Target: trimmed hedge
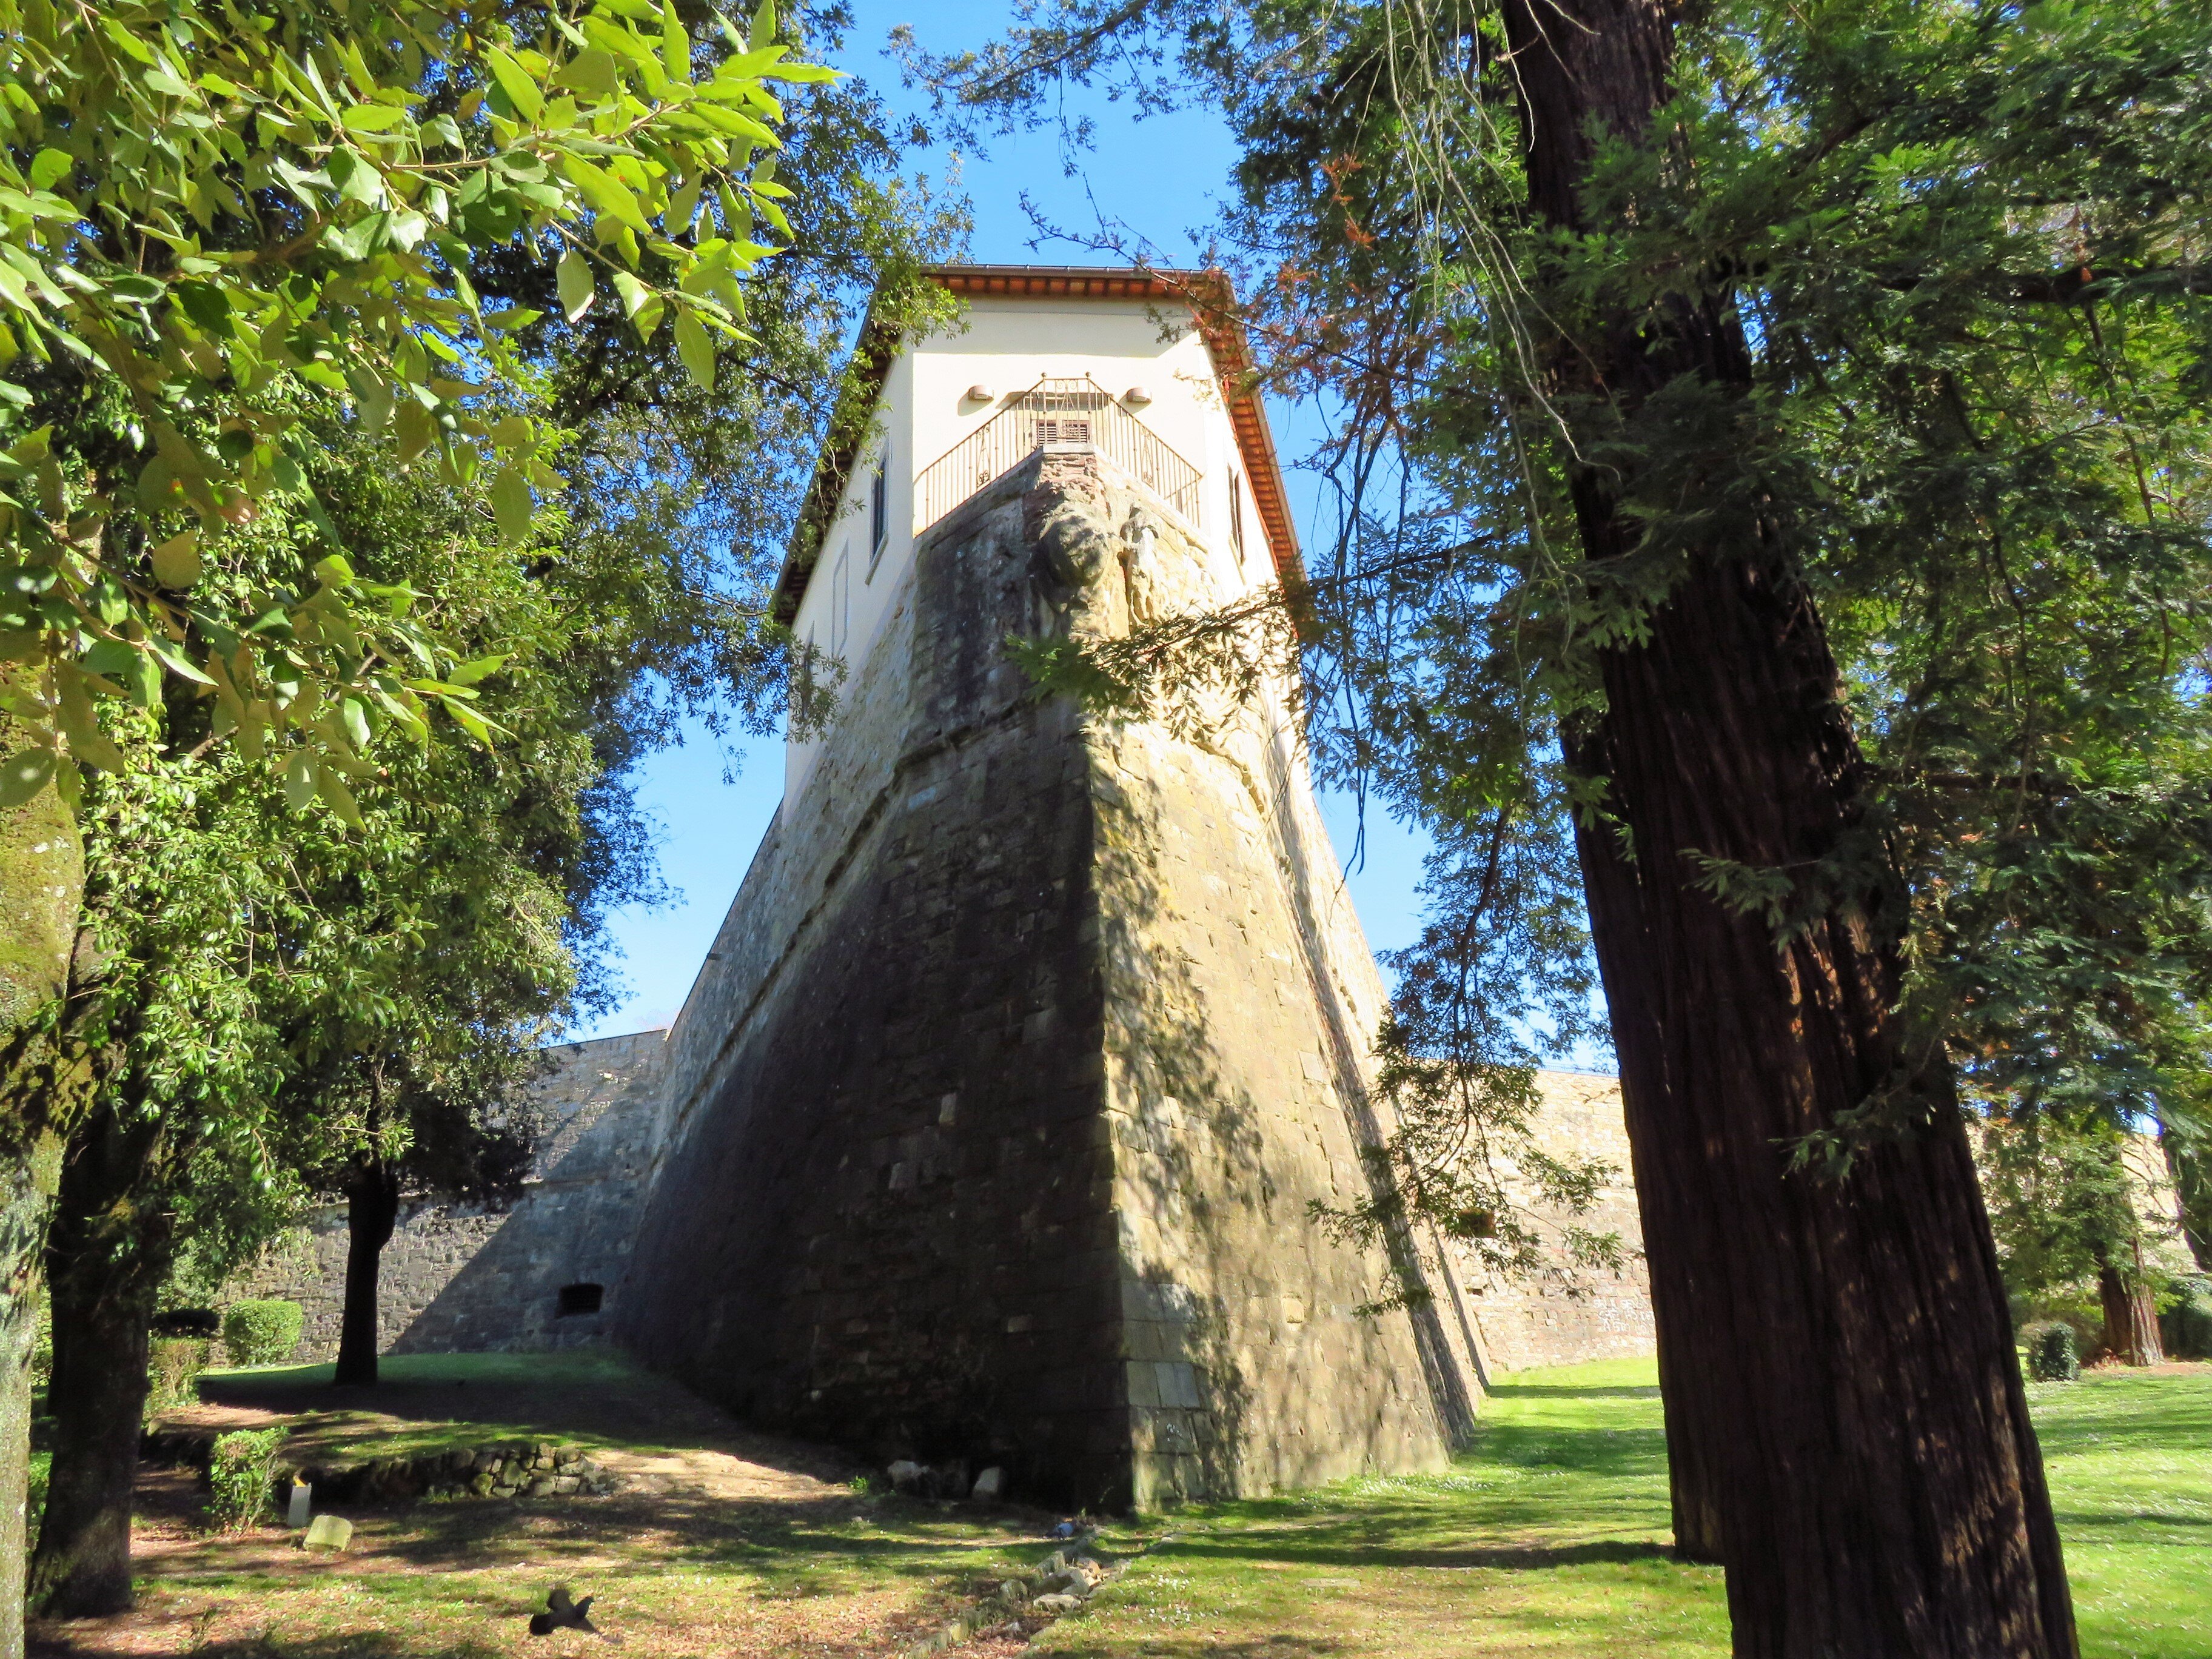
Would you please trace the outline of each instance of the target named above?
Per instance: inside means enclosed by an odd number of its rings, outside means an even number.
[[[2175,1279],[2168,1289],[2172,1301],[2160,1318],[2161,1341],[2170,1358],[2212,1359],[2212,1278],[2190,1277]]]
[[[222,1317],[222,1335],[226,1352],[233,1366],[273,1365],[289,1359],[300,1340],[304,1324],[304,1311],[298,1303],[286,1299],[242,1300],[231,1305]]]
[[[2030,1379],[2039,1382],[2077,1381],[2081,1370],[2077,1341],[2073,1328],[2063,1322],[2053,1321],[2030,1325],[2021,1333],[2027,1349],[2027,1368]]]

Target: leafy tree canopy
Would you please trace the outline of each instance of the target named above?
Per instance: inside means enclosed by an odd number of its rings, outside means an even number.
[[[789,232],[774,156],[781,112],[767,83],[830,80],[830,70],[787,61],[769,3],[744,32],[716,14],[696,40],[672,4],[617,0],[484,14],[430,6],[346,3],[52,5],[36,0],[1,9],[0,356],[26,365],[0,386],[15,426],[0,481],[9,558],[0,645],[11,665],[6,713],[27,738],[7,758],[0,807],[76,779],[63,758],[119,765],[92,711],[94,693],[149,688],[165,672],[212,687],[242,743],[285,745],[288,768],[345,813],[344,772],[384,723],[419,732],[433,704],[482,738],[471,682],[415,611],[416,589],[363,580],[308,483],[309,408],[356,408],[372,431],[390,427],[403,461],[429,452],[454,483],[487,473],[489,506],[508,541],[526,537],[538,499],[562,482],[547,461],[559,428],[526,397],[535,374],[514,344],[528,310],[485,307],[470,273],[478,251],[519,242],[555,270],[558,306],[573,318],[606,301],[644,337],[671,319],[678,353],[695,380],[712,383],[715,337],[743,335],[742,278]],[[247,583],[228,555],[237,527],[288,500],[320,532],[309,567]],[[57,448],[34,383],[48,375],[118,392],[106,441],[88,452]]]

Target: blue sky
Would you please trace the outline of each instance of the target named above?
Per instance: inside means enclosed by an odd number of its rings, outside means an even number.
[[[1025,192],[1050,218],[1081,231],[1106,219],[1146,240],[1164,261],[1193,260],[1205,246],[1234,161],[1234,146],[1219,118],[1204,110],[1138,121],[1105,98],[1071,94],[1072,109],[1093,119],[1094,147],[1070,158],[1051,131],[997,142],[983,155],[920,154],[912,163],[943,179],[952,169],[975,210],[970,258],[993,263],[1103,263],[1099,257],[1067,243],[1031,245],[1036,232],[1020,204]],[[735,782],[724,782],[724,757],[713,740],[696,732],[687,744],[657,756],[642,769],[640,797],[659,826],[662,872],[678,899],[665,908],[619,912],[612,926],[628,994],[620,1006],[574,1035],[609,1035],[665,1024],[678,1012],[781,797],[781,747],[772,742],[751,744]],[[903,91],[882,46],[894,26],[910,24],[925,49],[941,52],[980,44],[1010,17],[1006,6],[857,0],[855,28],[837,66],[876,82],[896,109],[918,106],[918,96]],[[1370,811],[1363,867],[1350,873],[1352,890],[1371,945],[1379,951],[1409,944],[1416,935],[1421,838]],[[1312,430],[1308,411],[1270,404],[1279,446],[1287,462],[1304,450]],[[1351,852],[1358,820],[1348,799],[1324,799],[1322,807],[1341,858]],[[1311,520],[1318,496],[1314,479],[1294,471],[1288,480],[1302,530]]]

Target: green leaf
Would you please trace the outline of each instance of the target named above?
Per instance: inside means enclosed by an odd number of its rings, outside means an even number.
[[[678,356],[696,384],[703,391],[711,392],[714,385],[716,368],[715,350],[710,336],[692,311],[688,308],[678,312],[673,327]]]
[[[284,792],[288,806],[295,813],[303,811],[316,797],[316,768],[311,757],[305,750],[294,750],[287,762],[284,782]]]
[[[211,686],[217,683],[176,650],[158,640],[148,641],[148,650],[168,670],[180,678],[195,684]]]
[[[556,267],[556,284],[563,310],[568,320],[574,324],[588,310],[596,295],[595,283],[589,259],[573,246],[563,254]]]
[[[316,793],[340,819],[350,828],[362,829],[365,825],[356,801],[334,767],[324,763],[315,769],[314,785]]]
[[[562,157],[562,168],[596,211],[612,218],[642,235],[649,235],[652,230],[631,191],[610,174],[573,153]]]
[[[520,469],[511,465],[501,468],[493,482],[490,493],[494,512],[503,538],[512,544],[522,542],[529,534],[533,512],[533,501],[526,477]]]
[[[580,52],[552,77],[552,84],[604,98],[611,98],[620,90],[618,64],[613,54],[601,46],[591,46]]]
[[[113,18],[106,18],[102,20],[103,30],[115,45],[140,63],[151,65],[158,61],[151,49],[137,39],[132,32]]]
[[[435,434],[434,422],[429,412],[416,397],[407,396],[398,399],[396,416],[398,442],[398,458],[403,465],[410,462],[427,448]]]
[[[29,800],[43,790],[54,776],[58,757],[52,748],[38,747],[19,750],[0,760],[0,810],[12,809]]]
[[[776,18],[773,0],[763,0],[752,18],[748,40],[748,47],[757,52],[773,44],[776,27]]]
[[[74,160],[65,152],[52,147],[40,150],[33,160],[28,174],[30,183],[35,191],[47,190],[58,180],[68,175],[73,170]]]
[[[447,684],[464,686],[474,685],[498,670],[508,659],[508,653],[477,659],[459,665],[447,677]]]
[[[442,705],[457,723],[467,732],[487,748],[491,747],[493,729],[487,722],[464,704],[449,699],[444,701]]]
[[[343,700],[341,707],[341,719],[349,738],[358,750],[367,750],[372,739],[372,733],[368,721],[366,707],[359,699],[349,696]]]
[[[634,319],[651,296],[651,289],[633,273],[618,270],[613,273],[613,280],[618,294],[625,317]]]
[[[678,82],[690,80],[690,42],[673,5],[664,0],[661,19],[663,38],[662,59],[670,77]]]
[[[341,116],[342,124],[349,131],[362,133],[383,132],[400,125],[405,118],[404,111],[389,105],[364,104],[350,106]]]
[[[518,113],[533,125],[540,119],[544,107],[543,94],[533,79],[510,54],[495,46],[486,49],[485,58],[502,92]]]
[[[198,532],[188,530],[152,548],[149,556],[155,580],[164,587],[180,591],[191,588],[201,577],[202,565],[198,549]]]

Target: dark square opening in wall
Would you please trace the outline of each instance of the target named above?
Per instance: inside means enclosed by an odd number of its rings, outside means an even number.
[[[601,1309],[604,1295],[604,1286],[594,1283],[578,1283],[562,1287],[558,1293],[556,1318],[598,1313]]]

